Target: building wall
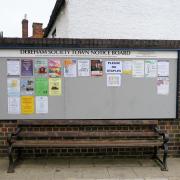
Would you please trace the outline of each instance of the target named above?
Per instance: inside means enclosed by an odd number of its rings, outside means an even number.
[[[180,17],[180,13],[179,9],[180,1],[176,0],[159,0],[155,1],[149,0],[109,0],[98,0],[94,1],[90,0],[66,0],[66,4],[63,10],[58,17],[56,22],[49,36],[50,37],[53,30],[56,26],[57,33],[56,37],[65,38],[85,38],[116,39],[176,39],[180,39],[180,23],[177,21]]]

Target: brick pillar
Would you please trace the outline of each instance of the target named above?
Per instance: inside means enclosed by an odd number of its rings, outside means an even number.
[[[36,38],[43,38],[43,33],[44,35],[43,31],[43,27],[42,29],[43,24],[41,23],[33,23],[32,27],[33,29],[33,36],[31,37]]]
[[[28,38],[28,20],[27,19],[23,19],[22,22],[22,38]]]

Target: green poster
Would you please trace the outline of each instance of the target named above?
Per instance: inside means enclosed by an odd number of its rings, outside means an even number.
[[[36,78],[35,83],[35,92],[36,96],[48,96],[48,79],[46,78]]]

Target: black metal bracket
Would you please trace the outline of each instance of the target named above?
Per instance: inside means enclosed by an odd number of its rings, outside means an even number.
[[[163,144],[161,148],[164,150],[163,159],[164,160],[159,160],[161,159],[157,156],[156,156],[158,161],[159,161],[162,166],[161,169],[163,171],[168,171],[167,164],[168,149],[168,144],[167,144],[169,140],[169,136],[168,134],[163,132],[156,126],[154,129],[155,131],[156,132],[161,136],[163,137]]]
[[[8,151],[9,165],[7,173],[14,173],[14,168],[17,161],[17,160],[18,159],[14,160],[13,155],[13,149],[14,151],[13,146],[13,139],[16,139],[18,135],[21,131],[20,127],[19,129],[18,127],[15,133],[12,133],[8,134],[7,140],[8,146],[9,144],[8,149]]]

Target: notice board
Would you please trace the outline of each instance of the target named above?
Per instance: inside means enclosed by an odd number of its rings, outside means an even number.
[[[12,119],[107,119],[144,119],[167,118],[176,118],[176,97],[177,75],[177,62],[178,56],[176,51],[134,51],[115,49],[57,49],[0,49],[0,119],[5,120]]]

